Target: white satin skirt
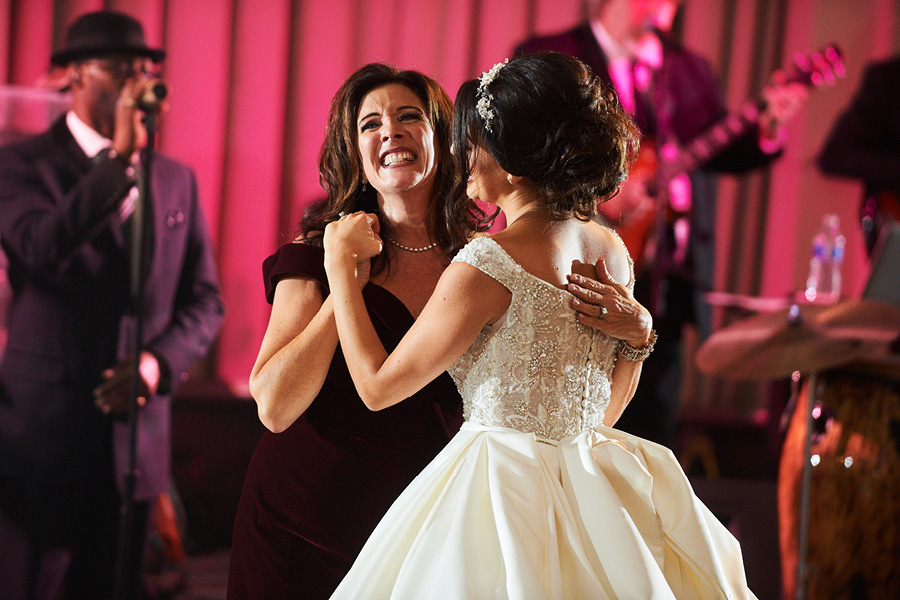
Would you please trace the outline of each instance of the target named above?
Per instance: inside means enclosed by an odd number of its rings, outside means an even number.
[[[555,442],[510,429],[468,423],[398,498],[376,528],[332,599],[407,599],[411,600],[550,599],[755,599],[747,587],[739,543],[694,494],[680,466],[667,448],[611,428],[600,427]]]

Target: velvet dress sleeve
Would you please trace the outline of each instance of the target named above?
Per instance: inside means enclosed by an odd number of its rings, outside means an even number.
[[[295,241],[283,245],[263,262],[263,274],[266,298],[269,303],[273,303],[276,284],[283,278],[287,276],[299,276],[313,279],[321,285],[325,295],[328,291],[327,279],[324,267],[324,249],[300,242]]]

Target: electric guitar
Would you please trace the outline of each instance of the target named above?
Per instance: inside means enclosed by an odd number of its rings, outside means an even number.
[[[620,234],[634,261],[636,270],[642,266],[649,247],[659,231],[682,218],[685,228],[690,210],[690,192],[688,174],[705,165],[732,143],[755,128],[760,114],[765,108],[765,101],[759,97],[747,101],[738,112],[726,116],[682,147],[668,144],[659,149],[651,138],[642,139],[639,155],[619,195],[600,205],[599,210]],[[785,83],[797,82],[812,88],[833,84],[844,75],[841,49],[833,43],[817,51],[796,56],[794,70],[786,78]],[[640,186],[637,191],[627,190],[627,186]],[[644,202],[636,201],[634,197],[642,197]],[[679,237],[676,231],[676,246]]]

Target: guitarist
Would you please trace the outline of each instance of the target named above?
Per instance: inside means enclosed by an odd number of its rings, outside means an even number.
[[[836,122],[818,158],[818,164],[824,173],[861,179],[866,188],[861,207],[861,222],[868,250],[871,255],[881,230],[886,223],[900,221],[900,97],[900,55],[893,58],[869,64],[863,78],[863,82],[852,103]]]
[[[653,268],[639,275],[636,298],[651,309],[659,336],[655,352],[645,361],[642,381],[629,408],[616,427],[674,448],[680,384],[681,330],[686,323],[697,323],[704,332],[708,327],[708,306],[700,302],[699,295],[711,288],[713,271],[715,180],[710,171],[741,172],[771,163],[779,155],[784,135],[784,123],[795,113],[806,94],[804,86],[771,84],[764,93],[769,107],[759,115],[759,127],[726,147],[703,170],[674,181],[671,203],[692,217],[677,220],[653,250]],[[668,35],[680,2],[676,0],[593,0],[589,2],[590,21],[564,33],[528,40],[516,48],[516,55],[551,49],[571,54],[586,62],[602,80],[615,88],[624,107],[631,112],[646,138],[651,135],[662,141],[687,144],[727,113],[713,72],[706,60],[680,45]],[[626,184],[617,197],[607,204],[606,218],[616,226],[635,219],[655,204],[644,186]]]

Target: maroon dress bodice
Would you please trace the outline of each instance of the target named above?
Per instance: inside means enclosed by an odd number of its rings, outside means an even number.
[[[356,392],[339,346],[320,392],[305,413],[282,433],[265,432],[248,467],[234,529],[227,596],[234,599],[327,598],[341,580],[372,530],[397,496],[445,445],[462,424],[462,403],[451,378],[445,373],[409,399],[379,412],[369,411]],[[322,249],[294,242],[283,246],[263,264],[269,302],[280,277],[298,275],[315,279],[328,294]],[[362,292],[378,336],[390,353],[415,320],[406,307],[387,290],[369,282]]]

